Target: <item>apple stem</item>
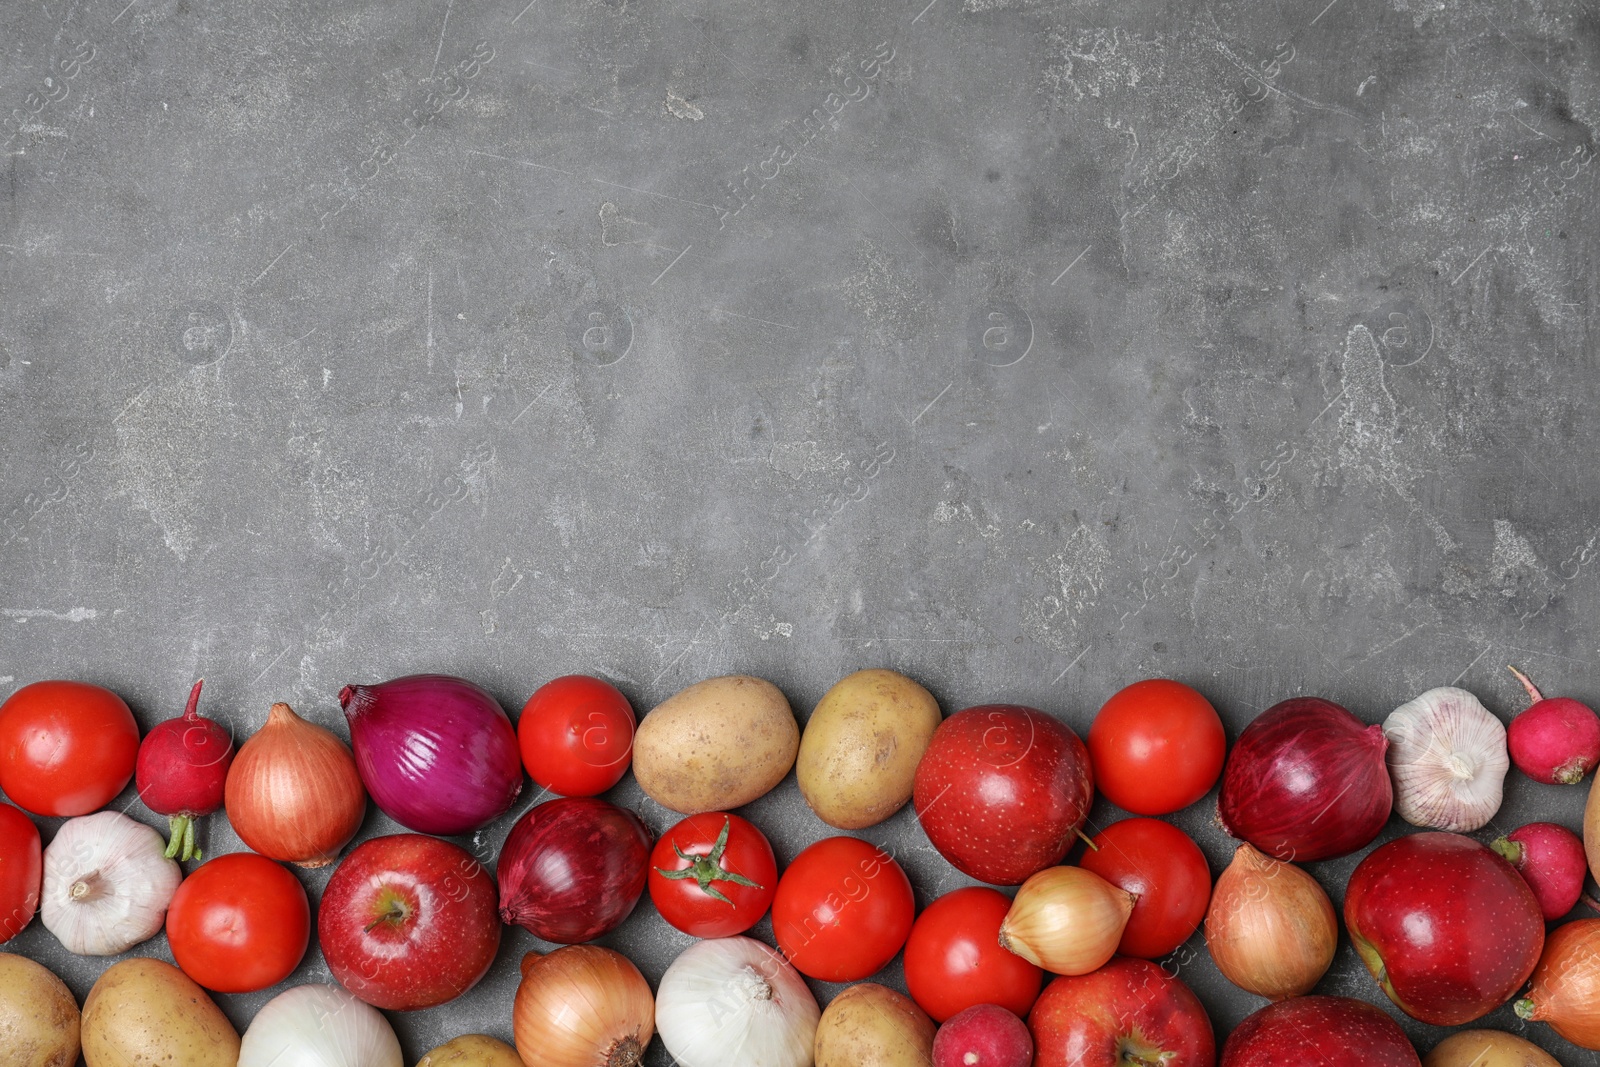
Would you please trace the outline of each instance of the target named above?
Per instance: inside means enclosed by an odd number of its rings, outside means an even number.
[[[1082,839],[1089,849],[1097,852],[1101,849],[1080,829],[1075,832],[1079,838]]]
[[[385,911],[364,928],[364,932],[369,933],[384,922],[396,922],[405,918],[407,914],[406,908],[398,901],[391,901]]]

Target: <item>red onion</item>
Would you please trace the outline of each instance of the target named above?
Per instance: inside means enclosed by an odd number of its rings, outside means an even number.
[[[508,924],[520,925],[546,941],[569,945],[592,940],[618,927],[632,911],[646,886],[652,840],[649,830],[637,816],[597,797],[557,798],[530,809],[512,828],[499,858],[498,873],[501,918]]]
[[[523,779],[516,732],[503,709],[490,694],[463,679],[442,675],[411,675],[372,686],[347,685],[338,696],[350,726],[354,754],[361,779],[380,809],[410,830],[443,836],[473,832],[508,811],[521,791]]]
[[[1288,699],[1268,709],[1245,729],[1226,760],[1217,814],[1224,830],[1281,860],[1305,862],[1347,855],[1369,844],[1381,831],[1393,807],[1393,789],[1384,758],[1388,744],[1380,725],[1365,725],[1343,707],[1321,698]]]

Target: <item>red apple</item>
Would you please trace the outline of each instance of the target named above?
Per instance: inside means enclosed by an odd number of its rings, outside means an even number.
[[[1163,1067],[1213,1067],[1216,1057],[1213,1031],[1207,1013],[1194,993],[1182,981],[1148,960],[1118,956],[1101,968],[1087,975],[1055,978],[1043,992],[1027,1019],[1035,1044],[1035,1067],[1121,1067],[1128,1064],[1159,1064]]]
[[[1337,996],[1310,996],[1293,998],[1266,1006],[1246,1018],[1229,1036],[1222,1051],[1221,1067],[1279,1067],[1290,1064],[1328,1064],[1343,1067],[1419,1067],[1422,1061],[1398,1024],[1380,1009],[1363,1001]]]
[[[1520,874],[1501,856],[1473,839],[1454,833],[1424,832],[1400,838],[1376,849],[1359,864],[1350,878],[1344,902],[1345,921],[1356,950],[1390,999],[1411,1017],[1434,1025],[1455,1026],[1478,1019],[1509,999],[1531,975],[1544,944],[1544,922],[1537,899]]]
[[[318,940],[333,976],[354,995],[380,1009],[407,1011],[433,1007],[451,1000],[473,987],[484,976],[497,954],[501,933],[495,882],[481,864],[461,847],[431,836],[409,833],[378,838],[359,845],[337,866],[324,891],[318,917]]]
[[[940,853],[963,873],[991,884],[1016,885],[1062,859],[1085,820],[1094,795],[1088,750],[1072,730],[1034,707],[998,704],[968,708],[948,718],[937,728],[914,776],[914,806],[925,833]]]

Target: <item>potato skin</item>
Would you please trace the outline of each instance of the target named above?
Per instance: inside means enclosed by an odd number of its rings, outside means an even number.
[[[84,1002],[82,1019],[83,1053],[88,1067],[143,1067],[170,1062],[188,1067],[237,1067],[241,1040],[231,1023],[201,987],[176,967],[150,958],[133,958],[117,963],[101,975]]]
[[[0,1067],[74,1067],[80,1050],[80,1013],[76,1002],[67,986],[51,971],[30,959],[7,953],[0,953]]]
[[[817,1029],[814,1044],[815,1067],[927,1067],[932,1061],[932,1047],[937,1027],[928,1015],[907,997],[875,983],[861,983],[847,988],[834,999],[823,1013]]]
[[[458,1037],[430,1051],[418,1062],[417,1067],[524,1067],[523,1061],[512,1047],[492,1037],[474,1034]]]
[[[1559,1061],[1530,1042],[1509,1033],[1485,1029],[1476,1029],[1456,1033],[1444,1039],[1423,1059],[1423,1067],[1561,1067]]]
[[[774,789],[793,766],[799,743],[799,727],[786,698],[774,684],[751,676],[733,675],[707,679],[684,689],[651,710],[641,722],[634,738],[633,771],[643,792],[662,805],[683,815],[738,808]]]
[[[858,830],[881,823],[905,805],[912,796],[915,771],[941,719],[938,703],[926,689],[908,677],[887,669],[866,669],[847,676],[828,691],[814,709],[801,740],[796,767],[799,787],[809,806],[824,822],[839,829]]]

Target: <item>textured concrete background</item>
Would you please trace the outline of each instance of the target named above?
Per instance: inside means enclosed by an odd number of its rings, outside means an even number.
[[[1524,704],[1506,663],[1518,662],[1549,690],[1599,700],[1595,353],[1592,341],[1600,19],[1594,0],[1199,0],[688,2],[649,0],[270,0],[230,4],[183,0],[6,1],[0,8],[0,449],[0,684],[79,677],[123,692],[146,726],[179,711],[193,677],[207,677],[205,711],[247,735],[278,699],[342,733],[339,687],[427,669],[472,677],[515,711],[543,680],[574,670],[612,677],[642,711],[702,676],[752,672],[780,684],[802,718],[831,683],[859,666],[892,666],[926,683],[947,711],[1002,698],[1041,706],[1081,731],[1115,688],[1153,673],[1186,679],[1213,699],[1235,733],[1258,711],[1296,692],[1329,696],[1371,722],[1431,685],[1462,684],[1507,718]],[[535,942],[516,931],[486,983],[456,1004],[394,1020],[410,1057],[464,1031],[508,1035],[517,958]],[[924,902],[961,884],[906,813],[862,835],[895,848]],[[790,781],[749,809],[786,859],[824,832]],[[1225,1032],[1259,1004],[1218,977],[1196,939],[1177,962]],[[613,938],[654,980],[686,942],[644,905]],[[1545,816],[1578,826],[1583,793],[1513,778],[1501,829]],[[70,958],[38,924],[13,943],[86,992],[106,961]],[[1347,945],[1320,989],[1385,1002]],[[1205,801],[1180,816],[1219,872],[1231,852]],[[1579,1063],[1575,1049],[1503,1009],[1489,1018]],[[673,821],[628,781],[615,794],[660,831]],[[272,992],[220,1000],[241,1029]],[[1355,857],[1314,867],[1337,902]],[[491,859],[512,818],[465,844]],[[239,847],[220,816],[210,823],[210,853]],[[291,981],[327,980],[315,950]],[[1425,1051],[1443,1032],[1404,1021]]]

